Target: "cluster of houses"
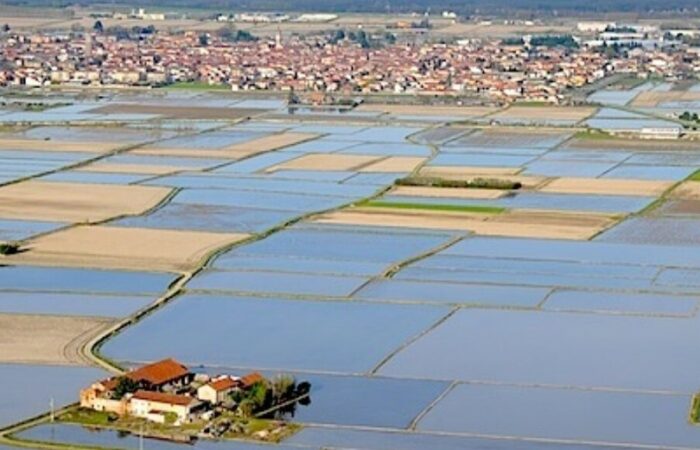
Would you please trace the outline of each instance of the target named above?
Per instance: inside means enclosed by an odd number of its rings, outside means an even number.
[[[231,396],[236,390],[249,390],[257,383],[264,382],[265,378],[257,372],[241,377],[226,375],[213,377],[203,374],[194,374],[184,365],[173,359],[166,359],[139,368],[120,376],[110,378],[96,382],[80,392],[80,403],[81,407],[123,416],[127,415],[141,418],[158,423],[170,423],[178,425],[190,422],[198,418],[207,419],[207,415],[211,415],[214,408],[219,406],[234,407]]]

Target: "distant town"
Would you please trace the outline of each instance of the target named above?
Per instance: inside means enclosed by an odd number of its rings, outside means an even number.
[[[90,27],[74,27],[69,31],[17,31],[7,24],[0,30],[0,86],[40,87],[53,86],[130,87],[186,86],[239,91],[266,91],[331,95],[396,94],[443,96],[478,96],[494,102],[533,101],[566,103],[572,90],[590,85],[615,74],[630,74],[639,79],[653,78],[679,80],[696,78],[700,72],[700,31],[608,22],[579,22],[575,34],[529,34],[501,39],[483,38],[406,40],[396,31],[407,28],[430,32],[430,16],[417,16],[415,21],[398,21],[382,31],[333,27],[311,34],[287,33],[259,36],[238,26],[249,23],[305,23],[322,25],[336,18],[331,14],[304,14],[293,17],[281,14],[218,14],[210,19],[221,27],[211,31],[166,31],[153,24],[168,20],[168,15],[139,9],[129,15],[115,14],[109,17],[110,23],[143,21],[144,26],[105,26],[98,15]],[[455,20],[456,14],[445,11],[440,18]]]

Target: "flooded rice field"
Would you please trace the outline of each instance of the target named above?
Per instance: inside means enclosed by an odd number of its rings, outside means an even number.
[[[697,181],[682,182],[700,168],[698,149],[583,138],[565,125],[602,122],[649,122],[644,113],[619,110],[643,91],[666,88],[647,84],[630,91],[601,91],[592,97],[610,107],[541,112],[530,121],[518,107],[488,112],[468,126],[447,123],[443,114],[287,112],[279,99],[220,97],[199,93],[146,97],[144,110],[130,94],[38,113],[7,112],[0,121],[33,120],[38,126],[0,134],[0,182],[11,184],[0,186],[0,242],[19,242],[18,254],[0,257],[0,323],[21,325],[37,339],[53,340],[57,351],[41,363],[19,358],[26,342],[2,342],[18,364],[0,364],[6,402],[0,401],[0,426],[46,412],[51,398],[60,406],[76,401],[79,389],[106,375],[85,353],[92,339],[106,338],[92,355],[126,366],[173,357],[199,371],[237,370],[288,373],[312,382],[311,403],[296,410],[293,419],[304,427],[281,445],[199,440],[192,446],[147,439],[146,449],[314,449],[395,450],[484,448],[509,449],[700,448],[700,429],[687,423],[691,398],[700,388],[700,360],[697,356],[700,268]],[[109,448],[138,448],[138,436],[45,423],[19,433],[24,439]],[[401,191],[393,186],[397,179],[425,173],[454,181],[489,178],[522,188],[493,190],[437,187]],[[491,126],[490,116],[503,123],[535,122],[557,127]],[[152,307],[149,312],[111,335],[106,330]],[[65,126],[65,121],[89,121],[93,125]]]

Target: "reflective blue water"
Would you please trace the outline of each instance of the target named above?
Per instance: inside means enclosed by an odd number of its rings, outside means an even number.
[[[154,297],[144,296],[122,295],[105,296],[97,295],[51,293],[13,292],[0,292],[0,312],[7,313],[30,314],[50,314],[54,315],[112,317],[125,317],[144,307],[153,301]]]
[[[686,178],[696,170],[694,167],[656,166],[630,165],[624,164],[613,169],[609,172],[603,175],[603,178],[622,178],[652,180],[658,180],[679,181]]]
[[[340,297],[348,296],[366,282],[368,278],[349,276],[342,277],[338,276],[296,273],[232,271],[211,271],[201,274],[188,284],[188,288],[194,290],[201,290],[217,292],[251,292]]]
[[[388,280],[374,281],[354,295],[357,298],[374,301],[389,301],[407,303],[421,303],[498,306],[534,307],[544,300],[550,289],[545,288],[510,286],[498,286],[483,284],[461,284],[421,281],[412,281],[394,279]]]
[[[93,368],[43,365],[26,365],[0,364],[0,382],[4,387],[0,404],[0,426],[6,426],[49,411],[50,401],[52,397],[57,408],[77,401],[77,395],[80,389],[94,381],[107,375],[104,371]]]
[[[651,294],[633,294],[602,292],[568,291],[557,291],[548,297],[543,307],[548,310],[575,311],[591,311],[657,314],[680,315],[692,315],[699,302],[695,297]]]
[[[16,220],[12,219],[0,219],[0,241],[13,241],[26,239],[34,235],[54,230],[66,225],[66,224],[54,222]]]
[[[0,290],[43,291],[64,292],[105,293],[140,294],[156,294],[165,290],[174,279],[172,274],[82,269],[23,266],[0,266]]]
[[[431,307],[384,305],[351,302],[305,301],[227,296],[188,295],[178,299],[158,313],[147,317],[138,326],[129,328],[105,344],[103,352],[111,358],[119,360],[156,360],[167,354],[192,365],[220,366],[296,370],[335,371],[353,373],[368,371],[384,357],[408,339],[425,329],[447,313],[447,309]],[[182,332],[194,326],[198,331],[193,333]]]
[[[462,153],[458,154],[440,154],[430,161],[430,165],[439,166],[457,166],[512,167],[520,167],[533,159],[531,156],[492,155],[481,153],[473,153],[471,154]]]
[[[527,311],[461,310],[390,360],[381,371],[382,375],[439,379],[486,380],[493,382],[542,384],[549,385],[673,391],[689,394],[696,391],[700,362],[694,355],[700,334],[698,319]],[[641,409],[645,414],[651,410]]]
[[[687,421],[688,396],[631,393],[627,392],[604,392],[567,389],[528,388],[504,386],[460,385],[426,415],[419,425],[420,430],[460,432],[474,432],[486,435],[499,435],[595,442],[655,445],[664,447],[673,446],[695,447],[700,445],[700,428],[690,425]]]

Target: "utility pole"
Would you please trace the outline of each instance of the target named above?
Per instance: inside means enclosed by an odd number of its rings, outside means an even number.
[[[143,424],[140,424],[139,429],[139,450],[144,450],[143,439]]]
[[[54,403],[54,399],[52,396],[50,399],[49,405],[50,403],[50,422],[53,423],[55,419]]]

